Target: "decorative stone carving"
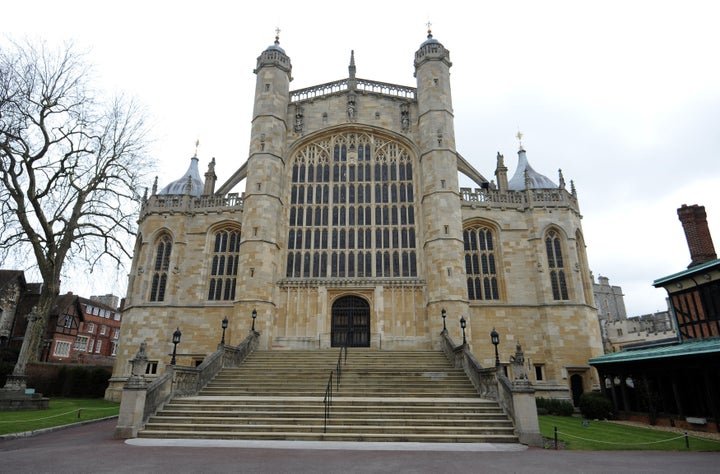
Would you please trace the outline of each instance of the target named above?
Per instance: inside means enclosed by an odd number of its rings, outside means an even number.
[[[349,94],[347,100],[347,113],[348,121],[352,122],[356,121],[357,108],[355,94]]]
[[[409,112],[409,108],[407,104],[402,104],[401,107],[401,126],[403,131],[407,131],[409,129],[410,125]]]
[[[299,134],[302,133],[304,125],[304,113],[303,108],[298,104],[295,109],[295,120],[294,131]]]
[[[148,360],[146,350],[147,345],[146,342],[142,342],[137,353],[134,358],[130,360],[131,364],[131,376],[127,381],[126,386],[133,387],[140,387],[146,384],[145,376]]]
[[[516,350],[515,354],[510,356],[510,360],[515,381],[527,381],[528,379],[527,368],[526,370],[525,363],[524,354],[521,347],[520,342],[516,346]]]

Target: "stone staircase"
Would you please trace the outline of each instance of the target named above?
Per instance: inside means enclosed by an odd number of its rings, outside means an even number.
[[[241,367],[223,369],[197,396],[176,397],[146,423],[137,436],[144,438],[175,438],[285,440],[386,441],[501,443],[518,443],[512,423],[495,401],[480,398],[462,369],[454,369],[441,351],[383,351],[361,348],[350,348],[338,389],[334,385],[330,415],[325,432],[323,399],[330,372],[336,368],[339,349],[310,351],[255,351]]]

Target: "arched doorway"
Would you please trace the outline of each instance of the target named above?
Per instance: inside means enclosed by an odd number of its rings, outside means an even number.
[[[579,406],[579,401],[581,396],[584,392],[583,380],[582,375],[578,374],[573,374],[570,378],[571,386],[571,390],[573,399],[573,403],[575,406]]]
[[[331,347],[339,347],[345,345],[346,341],[348,347],[370,347],[370,307],[368,302],[362,298],[355,296],[346,296],[340,298],[333,303],[332,308],[331,333]]]

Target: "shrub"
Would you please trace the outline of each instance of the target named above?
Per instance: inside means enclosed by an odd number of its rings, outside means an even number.
[[[5,347],[0,350],[0,387],[4,386],[8,375],[12,374],[18,355],[18,350],[13,349]]]
[[[538,409],[538,415],[544,415],[542,414],[561,416],[570,416],[573,414],[574,410],[572,403],[566,400],[540,398],[536,398],[536,405]]]
[[[613,406],[611,401],[606,398],[599,392],[587,392],[582,394],[579,400],[579,408],[583,417],[587,419],[607,419],[612,417]]]
[[[33,364],[29,365],[27,385],[35,388],[37,392],[42,393],[47,396],[52,396],[78,398],[102,398],[107,387],[112,368],[103,366],[46,364]]]

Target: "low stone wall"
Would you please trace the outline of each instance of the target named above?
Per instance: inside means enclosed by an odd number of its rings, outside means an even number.
[[[36,410],[45,409],[49,408],[49,398],[45,398],[39,393],[27,394],[23,392],[4,390],[0,390],[0,412],[5,411],[13,411]]]

